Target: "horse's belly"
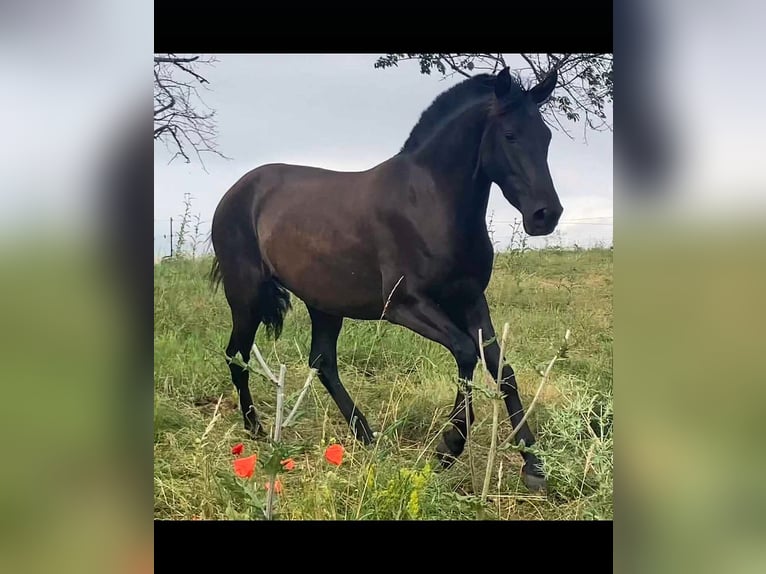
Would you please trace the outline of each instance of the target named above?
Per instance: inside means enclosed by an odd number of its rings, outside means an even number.
[[[307,304],[329,314],[358,319],[379,319],[383,308],[381,297],[380,280],[368,273],[337,265],[310,265],[298,273],[293,273],[294,277],[288,280],[294,287],[288,286],[294,294]]]
[[[361,257],[359,253],[354,253],[353,257],[342,252],[324,253],[320,245],[302,242],[298,245],[285,238],[266,249],[269,262],[275,275],[279,281],[306,304],[329,314],[358,319],[379,319],[382,312],[383,306],[380,273],[372,255]]]

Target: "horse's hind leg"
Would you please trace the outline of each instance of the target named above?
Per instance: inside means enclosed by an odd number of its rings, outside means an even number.
[[[245,364],[249,361],[252,346],[255,339],[256,332],[261,322],[258,307],[258,295],[261,278],[256,269],[246,265],[237,268],[238,274],[236,282],[224,283],[225,292],[231,311],[233,325],[231,335],[226,350],[227,360],[234,357],[239,352]],[[249,388],[249,371],[229,361],[229,367],[233,383],[238,392],[245,429],[250,432],[253,437],[265,434],[254,406]]]
[[[259,323],[257,319],[247,306],[237,306],[232,308],[233,329],[226,350],[227,357],[232,358],[239,352],[246,364],[250,358],[250,352]],[[230,361],[229,366],[233,383],[238,392],[241,410],[243,414],[245,429],[255,436],[263,433],[259,418],[254,407],[249,388],[249,371]]]
[[[356,406],[339,379],[337,368],[337,341],[342,325],[342,318],[328,315],[322,312],[307,306],[312,322],[312,338],[309,359],[310,367],[317,369],[319,378],[333,399],[349,425],[355,437],[366,445],[373,441],[374,435],[365,417]]]

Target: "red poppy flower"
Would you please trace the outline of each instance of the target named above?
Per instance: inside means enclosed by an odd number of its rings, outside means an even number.
[[[257,458],[255,454],[248,457],[235,459],[233,462],[234,471],[239,477],[246,478],[250,478],[253,474],[255,469]]]
[[[238,443],[231,448],[231,453],[234,455],[241,455],[244,449],[244,445],[242,443]]]
[[[275,493],[279,495],[282,491],[282,485],[280,481],[276,479],[275,484]],[[270,482],[266,482],[268,483],[265,483],[265,488],[267,491],[270,490]]]
[[[284,469],[288,471],[294,470],[295,464],[293,460],[294,459],[289,458],[288,459],[282,460],[281,463]]]
[[[330,463],[334,465],[339,466],[342,462],[344,453],[344,449],[342,445],[338,444],[334,444],[327,447],[324,453],[325,459]]]

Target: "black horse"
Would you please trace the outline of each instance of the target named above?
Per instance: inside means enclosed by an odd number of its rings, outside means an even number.
[[[493,250],[485,222],[491,182],[498,184],[507,200],[522,213],[524,229],[530,235],[547,235],[555,229],[563,210],[546,163],[551,134],[538,108],[550,96],[557,82],[556,70],[528,91],[505,69],[496,75],[476,75],[445,91],[426,109],[399,153],[365,172],[337,172],[311,167],[281,164],[264,165],[245,174],[222,198],[213,217],[211,237],[215,255],[211,276],[215,286],[222,281],[234,324],[226,353],[231,359],[238,351],[247,362],[257,329],[262,323],[278,338],[292,293],[305,302],[312,322],[312,339],[309,360],[358,439],[367,444],[375,437],[369,423],[348,394],[337,375],[336,345],[344,317],[366,320],[388,319],[446,347],[454,355],[461,380],[470,380],[478,360],[478,329],[488,341],[495,335],[484,293],[492,272]],[[448,428],[443,434],[436,453],[444,466],[449,466],[464,449],[467,429],[474,417],[468,388],[468,392],[458,391]],[[263,432],[248,388],[248,372],[229,362],[233,383],[238,391],[246,429],[255,434]],[[512,367],[503,365],[501,389],[515,429],[524,415]],[[524,451],[523,480],[531,490],[546,486],[539,458]],[[502,358],[495,341],[484,350],[488,368],[494,375]],[[515,438],[530,447],[535,438],[525,422]]]

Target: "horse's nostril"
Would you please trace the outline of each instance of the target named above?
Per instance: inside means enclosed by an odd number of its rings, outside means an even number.
[[[540,223],[545,222],[548,214],[548,210],[544,208],[540,208],[542,209],[539,209],[533,213],[533,221]]]

